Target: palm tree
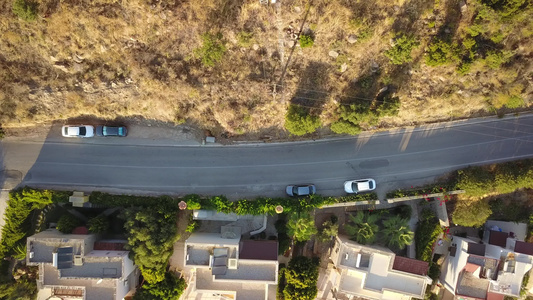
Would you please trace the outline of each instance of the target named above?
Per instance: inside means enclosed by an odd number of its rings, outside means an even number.
[[[378,220],[379,216],[375,214],[371,214],[358,211],[356,215],[349,215],[350,220],[354,225],[346,224],[344,227],[345,231],[357,242],[361,244],[372,244],[375,240],[376,234],[379,228],[376,223]]]
[[[409,229],[408,223],[409,219],[403,219],[399,216],[395,216],[383,221],[383,227],[384,227],[382,231],[383,237],[387,245],[392,248],[396,248],[400,250],[404,248],[412,243],[414,237],[414,233]]]
[[[296,241],[301,242],[307,241],[311,239],[311,236],[317,233],[317,229],[315,225],[313,216],[306,212],[300,213],[295,213],[291,215],[287,223],[288,233],[289,236],[293,237]]]

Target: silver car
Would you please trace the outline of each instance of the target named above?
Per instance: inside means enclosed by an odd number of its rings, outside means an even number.
[[[344,189],[346,193],[355,193],[366,192],[375,190],[376,186],[376,183],[374,179],[358,179],[360,180],[356,180],[348,181],[344,182]]]
[[[65,137],[79,137],[83,138],[88,137],[93,137],[95,131],[93,126],[89,125],[66,125],[62,127],[62,136]]]
[[[290,196],[303,196],[312,195],[316,193],[316,189],[314,185],[290,185],[286,187],[286,193]]]

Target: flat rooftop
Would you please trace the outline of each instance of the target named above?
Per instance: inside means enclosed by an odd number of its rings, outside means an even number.
[[[100,283],[98,279],[67,279],[59,278],[59,273],[53,266],[49,265],[43,265],[44,277],[44,285],[51,286],[77,287],[81,287],[85,288],[86,295],[86,299],[111,300],[115,300],[115,290],[117,279],[107,279],[100,281]]]
[[[267,284],[250,283],[236,282],[227,282],[213,281],[213,277],[210,270],[206,269],[197,269],[196,276],[196,288],[199,293],[203,290],[210,291],[208,294],[212,295],[214,293],[211,291],[221,291],[236,292],[236,299],[241,300],[261,299],[265,299],[265,294],[267,290]]]
[[[276,278],[277,262],[267,262],[263,263],[259,262],[254,262],[243,260],[239,260],[238,264],[238,268],[235,270],[228,269],[224,275],[216,275],[214,279],[235,280],[243,280],[266,281],[275,282]]]

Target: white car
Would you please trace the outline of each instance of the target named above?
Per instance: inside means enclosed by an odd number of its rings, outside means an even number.
[[[376,186],[376,183],[374,179],[359,179],[361,180],[356,180],[348,181],[344,182],[344,189],[346,193],[357,193],[371,191],[375,190]]]
[[[88,137],[93,137],[95,132],[94,127],[90,125],[66,125],[62,127],[62,136],[65,137],[79,137],[83,138]]]

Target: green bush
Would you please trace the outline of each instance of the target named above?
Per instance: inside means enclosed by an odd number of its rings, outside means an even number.
[[[415,239],[416,259],[421,260],[431,263],[433,246],[438,238],[442,231],[439,221],[432,211],[428,209],[424,209],[420,215],[418,224],[416,230],[415,235]]]
[[[227,50],[224,44],[222,34],[219,33],[214,35],[209,33],[206,33],[202,35],[203,44],[201,48],[194,50],[194,54],[201,59],[203,65],[207,67],[213,67],[217,63],[221,61],[224,55]]]
[[[62,216],[61,216],[57,223],[57,229],[61,232],[67,234],[71,234],[74,229],[82,224],[80,220],[72,215],[68,213]]]
[[[239,45],[242,47],[248,48],[249,47],[254,43],[253,33],[252,32],[248,32],[242,31],[240,32],[239,32],[237,37]]]
[[[385,52],[385,56],[389,58],[393,64],[398,65],[404,64],[412,61],[413,59],[411,55],[413,48],[419,45],[414,36],[410,36],[405,34],[397,34],[395,38],[395,45],[390,49]]]
[[[428,52],[426,58],[426,64],[429,66],[436,66],[448,64],[456,62],[458,59],[458,48],[455,43],[447,42],[439,39],[435,39],[428,47]]]
[[[89,231],[93,233],[104,233],[108,231],[110,225],[107,217],[103,215],[101,215],[96,217],[89,220],[87,224],[88,226]]]
[[[314,43],[314,39],[312,35],[301,34],[299,38],[300,48],[312,47]]]
[[[331,240],[332,237],[337,236],[339,227],[339,224],[328,220],[329,221],[325,221],[322,225],[323,228],[322,228],[317,236],[317,239],[322,242],[326,242]]]
[[[501,65],[509,61],[509,60],[513,55],[513,53],[509,51],[488,51],[488,52],[484,60],[485,63],[489,68],[494,69],[499,69]]]
[[[31,227],[31,212],[36,209],[42,209],[52,203],[68,202],[68,193],[55,191],[33,189],[29,188],[14,190],[10,192],[5,213],[5,224],[2,229],[2,236],[0,244],[0,259],[10,255],[14,253],[14,246],[21,244],[25,244],[25,238],[35,231]]]
[[[276,300],[284,300],[283,290],[284,290],[286,284],[285,271],[286,267],[284,263],[280,263],[279,265],[278,272],[278,284],[277,289]]]
[[[5,136],[5,132],[1,126],[0,127],[0,140],[4,138]]]
[[[24,0],[14,0],[12,8],[13,13],[18,17],[26,21],[32,21],[36,19],[38,11],[38,7],[39,5],[37,2]]]
[[[156,283],[148,283],[143,285],[133,296],[133,300],[178,300],[187,286],[184,278],[179,278],[172,273],[166,272],[163,280]]]
[[[478,0],[483,4],[493,9],[499,13],[502,17],[506,18],[510,18],[517,13],[526,2],[528,0]]]
[[[441,272],[440,264],[439,266],[436,262],[430,262],[430,268],[429,266],[428,276],[435,282],[437,281],[440,276]]]
[[[173,244],[179,237],[176,226],[177,220],[177,208],[173,206],[159,204],[158,206],[144,208],[140,207],[132,207],[124,210],[119,216],[125,221],[124,226],[128,240],[127,249],[132,250],[134,263],[138,266],[145,280],[152,285],[166,279],[166,268],[173,251]]]
[[[346,120],[341,119],[336,121],[331,124],[330,129],[334,132],[338,134],[342,134],[357,135],[362,132],[362,128],[358,125]]]
[[[525,104],[524,100],[519,96],[515,95],[511,95],[505,105],[507,108],[514,109],[519,108],[524,106]]]
[[[185,231],[189,233],[192,233],[196,231],[200,226],[200,221],[192,219],[192,213],[191,216],[191,220],[189,222]]]
[[[285,128],[292,134],[300,136],[306,134],[315,132],[317,128],[321,126],[320,118],[317,116],[310,115],[308,110],[302,107],[295,105],[291,105],[288,110],[286,115],[285,122]]]
[[[478,227],[482,226],[491,215],[492,211],[489,204],[486,200],[463,200],[457,202],[453,213],[452,214],[452,222],[458,225],[468,227]]]
[[[90,194],[90,202],[105,207],[128,207],[135,206],[144,207],[162,205],[170,206],[174,209],[177,209],[179,201],[171,197],[167,196],[154,197],[148,196],[117,195],[100,192],[95,191]],[[189,208],[190,206],[187,200],[187,196],[183,199],[187,202]],[[196,195],[189,195],[193,197],[199,197]],[[66,199],[68,203],[68,196]]]
[[[289,219],[287,223],[287,232],[289,236],[293,237],[295,241],[300,242],[304,242],[310,240],[312,236],[317,233],[317,228],[315,227],[314,218],[313,216],[306,212],[302,212],[300,213],[295,213],[291,214]]]
[[[466,191],[467,195],[478,197],[492,193],[500,194],[509,193],[521,188],[533,188],[533,159],[524,160],[504,163],[491,166],[473,167],[458,171],[457,187]]]
[[[288,266],[285,270],[285,278],[286,284],[283,290],[284,300],[312,300],[316,298],[318,291],[317,287],[319,259],[312,259],[302,256],[296,256],[290,260]]]

